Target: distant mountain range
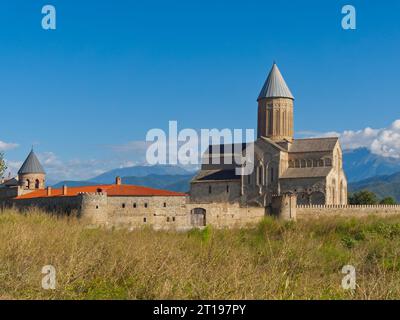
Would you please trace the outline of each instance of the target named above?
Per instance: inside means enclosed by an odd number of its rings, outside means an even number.
[[[353,150],[347,150],[343,152],[343,164],[346,175],[349,182],[360,181],[372,177],[376,176],[389,175],[400,171],[400,160],[395,158],[388,158],[373,154],[366,148],[361,148]]]
[[[400,189],[400,160],[392,158],[387,158],[372,154],[368,149],[363,148],[343,152],[343,159],[344,167],[349,184],[349,191],[356,191],[364,188],[376,192],[378,196],[382,197],[387,196],[394,196],[400,203],[400,190],[397,195],[396,189]],[[83,186],[101,184],[110,184],[115,182],[115,177],[120,175],[123,183],[182,192],[188,192],[190,185],[190,181],[196,173],[184,169],[178,166],[166,165],[157,165],[155,166],[138,166],[115,169],[102,174],[86,181],[63,181],[53,185],[53,187],[58,188],[65,184],[70,187],[77,186]]]
[[[388,197],[392,197],[397,200],[395,201],[400,203],[400,172],[390,175],[377,176],[360,181],[351,183],[349,184],[348,189],[349,192],[353,192],[363,190],[368,190],[374,192],[377,196],[381,198]]]
[[[181,192],[185,192],[189,191],[190,181],[196,173],[189,171],[177,166],[167,165],[158,165],[156,166],[138,166],[115,169],[111,170],[89,180],[83,181],[76,181],[68,180],[59,182],[53,185],[53,188],[59,188],[65,185],[70,187],[95,185],[102,184],[110,184],[115,183],[115,178],[119,175],[122,179],[122,183],[127,184],[145,186],[160,189],[164,189]]]
[[[89,180],[95,182],[104,184],[113,183],[117,176],[124,177],[143,177],[151,175],[166,175],[170,176],[175,175],[188,175],[192,173],[178,166],[170,165],[155,165],[153,166],[137,166],[121,168],[111,170]]]

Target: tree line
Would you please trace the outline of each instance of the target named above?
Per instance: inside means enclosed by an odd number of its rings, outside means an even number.
[[[381,199],[373,192],[367,190],[363,190],[361,191],[349,194],[348,199],[348,204],[353,205],[378,205],[376,204],[392,205],[397,204],[396,200],[392,197],[385,197]]]

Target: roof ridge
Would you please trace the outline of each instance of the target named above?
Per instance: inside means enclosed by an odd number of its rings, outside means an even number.
[[[339,139],[339,137],[331,136],[333,137],[322,137],[306,138],[300,138],[294,139],[294,141],[303,140],[309,140],[324,139]]]

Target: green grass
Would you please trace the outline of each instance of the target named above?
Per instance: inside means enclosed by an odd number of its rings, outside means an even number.
[[[147,228],[130,232],[123,229],[106,230],[89,228],[76,219],[53,217],[37,211],[21,214],[9,210],[0,214],[0,298],[7,299],[400,299],[400,217],[381,218],[373,217],[356,219],[328,218],[311,221],[284,222],[266,218],[255,227],[248,229],[219,230],[209,227],[184,233],[153,231]],[[357,272],[357,289],[353,292],[341,289],[342,267],[348,264],[355,265]],[[44,265],[53,265],[57,271],[57,286],[55,290],[44,290],[41,286],[42,275],[41,270]]]

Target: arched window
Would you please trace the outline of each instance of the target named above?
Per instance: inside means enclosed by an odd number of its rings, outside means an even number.
[[[304,168],[306,167],[306,161],[302,159],[301,162],[301,167]]]
[[[270,172],[271,182],[275,181],[274,180],[274,171],[273,167],[271,167]]]
[[[35,189],[39,189],[40,185],[40,182],[37,178],[35,181]]]
[[[312,160],[308,159],[310,160],[307,160],[307,167],[312,167]]]
[[[26,181],[25,187],[29,189],[30,187],[30,181],[28,178]]]
[[[257,169],[257,183],[259,186],[262,185],[262,168],[260,165]]]
[[[300,161],[296,159],[295,162],[295,167],[298,168],[300,167]]]

